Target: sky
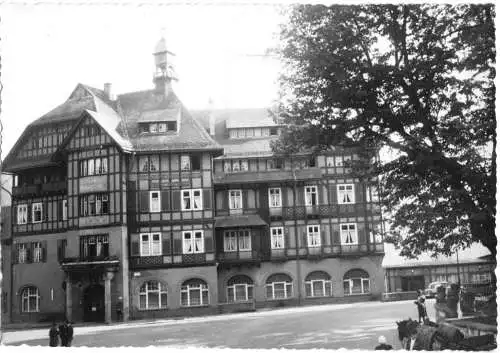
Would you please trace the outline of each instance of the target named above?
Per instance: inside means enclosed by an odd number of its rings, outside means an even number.
[[[277,35],[282,18],[276,5],[177,5],[165,6],[109,5],[5,5],[1,6],[0,40],[2,94],[1,117],[4,126],[2,152],[3,159],[27,125],[66,100],[79,82],[102,89],[105,82],[111,82],[115,94],[152,88],[153,58],[152,53],[156,44],[163,34],[166,39],[168,49],[176,54],[172,62],[179,79],[173,88],[188,109],[204,109],[211,97],[214,108],[256,108],[269,107],[277,96],[279,63],[275,58],[261,56],[277,42]]]

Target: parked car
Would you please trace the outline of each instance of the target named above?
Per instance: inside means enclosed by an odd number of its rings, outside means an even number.
[[[449,286],[447,282],[433,282],[431,283],[430,283],[427,289],[425,289],[424,293],[427,298],[433,298],[436,296],[438,287],[444,286],[445,287]]]

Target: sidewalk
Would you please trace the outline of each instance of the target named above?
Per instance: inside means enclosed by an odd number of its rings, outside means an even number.
[[[255,312],[226,314],[198,317],[161,319],[153,321],[149,320],[136,320],[125,323],[113,323],[108,325],[98,324],[75,324],[75,335],[84,335],[99,334],[108,331],[113,331],[139,327],[143,328],[148,327],[164,326],[211,322],[240,319],[254,318],[266,316],[279,315],[298,314],[304,312],[311,312],[332,311],[355,307],[354,306],[366,308],[376,306],[407,305],[407,301],[399,302],[371,302],[306,306],[286,308],[271,310],[260,310]],[[47,337],[49,326],[45,325],[44,328],[27,329],[16,331],[3,331],[2,343],[9,344],[28,340],[43,339]]]

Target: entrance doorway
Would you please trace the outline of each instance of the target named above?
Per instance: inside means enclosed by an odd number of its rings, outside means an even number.
[[[84,306],[84,321],[89,322],[104,322],[105,316],[105,309],[104,298],[105,292],[103,286],[99,284],[93,284],[86,288],[84,292],[84,298],[83,302]]]

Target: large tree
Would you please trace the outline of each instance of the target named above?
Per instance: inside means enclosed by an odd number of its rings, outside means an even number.
[[[274,148],[281,152],[292,152],[303,148],[326,149],[335,146],[360,146],[368,150],[381,148],[384,152],[380,161],[364,172],[381,179],[384,208],[390,213],[390,228],[387,238],[399,245],[404,256],[416,256],[422,251],[450,254],[458,248],[478,241],[496,255],[495,218],[496,171],[495,98],[495,64],[494,5],[414,5],[320,6],[300,5],[288,10],[286,22],[282,26],[278,52],[283,64],[279,117],[288,127]]]

